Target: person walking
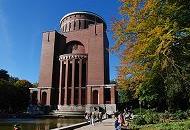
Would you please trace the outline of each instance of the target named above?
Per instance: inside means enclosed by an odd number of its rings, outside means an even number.
[[[90,118],[90,123],[93,127],[95,124],[94,125],[95,120],[95,112],[92,112]]]
[[[114,124],[115,126],[115,130],[121,130],[121,123],[120,125],[119,121],[117,116]]]
[[[99,116],[98,114],[99,118],[99,121],[101,124],[102,120],[102,116],[103,116],[102,112],[99,112]]]

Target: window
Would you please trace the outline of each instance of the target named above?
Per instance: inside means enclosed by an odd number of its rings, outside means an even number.
[[[79,19],[79,30],[81,27],[81,21]]]
[[[69,32],[71,28],[71,23],[69,23]]]
[[[65,33],[67,30],[67,23],[65,26]]]

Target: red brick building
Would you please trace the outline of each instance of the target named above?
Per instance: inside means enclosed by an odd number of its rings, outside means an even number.
[[[56,31],[49,31],[43,33],[42,44],[41,57],[40,76],[38,90],[38,102],[43,105],[58,106],[59,111],[83,111],[87,110],[92,106],[96,106],[109,107],[110,105],[115,108],[115,85],[109,85],[109,53],[107,49],[109,48],[109,44],[108,39],[106,33],[106,24],[102,17],[94,13],[90,12],[83,11],[81,12],[76,12],[70,13],[64,16],[60,21],[60,34]]]

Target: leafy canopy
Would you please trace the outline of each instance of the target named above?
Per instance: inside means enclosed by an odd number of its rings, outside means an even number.
[[[190,1],[186,0],[121,0],[122,5],[120,9],[120,12],[123,17],[119,20],[115,20],[113,26],[114,38],[116,42],[112,49],[114,51],[119,54],[121,63],[120,62],[118,81],[120,88],[129,90],[129,85],[125,84],[130,84],[135,82],[136,84],[132,90],[136,91],[133,97],[139,97],[147,102],[156,101],[160,98],[168,101],[168,105],[175,100],[176,96],[186,91],[186,98],[189,97],[189,89],[190,52],[190,42],[189,44],[190,36],[190,14],[189,9],[190,5]]]

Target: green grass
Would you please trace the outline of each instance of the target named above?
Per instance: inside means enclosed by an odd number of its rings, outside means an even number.
[[[130,128],[134,129],[139,128],[141,130],[190,130],[190,119],[187,119],[187,120],[172,122],[164,123],[154,124],[139,126],[131,124],[130,127]]]

